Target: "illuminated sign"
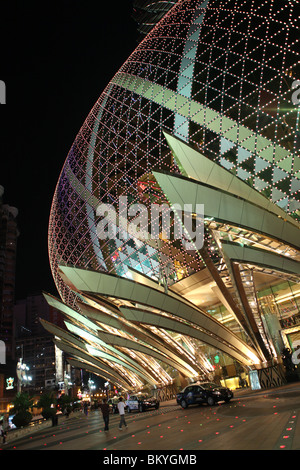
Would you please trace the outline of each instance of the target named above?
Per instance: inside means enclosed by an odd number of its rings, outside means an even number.
[[[217,354],[214,358],[215,365],[216,364],[218,364],[220,360],[219,354],[218,356]]]
[[[11,378],[6,379],[6,390],[10,390],[14,388],[14,378],[10,377]]]

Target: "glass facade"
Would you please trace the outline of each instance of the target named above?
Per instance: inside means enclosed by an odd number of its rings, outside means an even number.
[[[260,292],[258,296],[262,311],[265,315],[270,314],[275,314],[279,319],[280,323],[283,328],[293,326],[299,324],[300,326],[300,284],[288,281],[285,281],[270,287]]]

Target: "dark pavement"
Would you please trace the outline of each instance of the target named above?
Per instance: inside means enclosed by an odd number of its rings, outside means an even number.
[[[248,389],[235,391],[235,398],[228,404],[222,403],[212,407],[206,405],[192,406],[184,410],[173,401],[162,403],[159,410],[126,414],[128,428],[118,429],[119,415],[110,415],[110,430],[105,434],[103,420],[100,410],[93,411],[86,416],[80,412],[75,413],[68,418],[60,418],[58,426],[34,432],[15,441],[10,441],[4,446],[0,445],[2,450],[71,450],[146,451],[155,450],[178,451],[223,450],[300,450],[300,383],[294,383],[279,388],[262,391],[252,391]]]

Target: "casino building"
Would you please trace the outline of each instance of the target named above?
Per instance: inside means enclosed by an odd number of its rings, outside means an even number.
[[[300,233],[299,229],[300,201],[299,114],[295,88],[299,69],[297,0],[268,1],[246,0],[182,0],[174,3],[142,40],[99,97],[79,132],[67,156],[54,194],[49,223],[49,254],[52,272],[61,299],[45,294],[47,301],[65,315],[65,330],[43,320],[44,327],[54,335],[57,346],[66,353],[70,364],[100,375],[123,390],[137,390],[147,387],[161,394],[198,379],[221,381],[235,389],[243,382],[259,387],[277,386],[286,380],[288,370],[297,373],[297,349],[300,344]],[[196,204],[203,204],[204,242],[202,247],[188,250],[182,240],[167,238],[161,229],[159,240],[142,240],[125,233],[117,220],[115,237],[102,240],[97,233],[99,203],[111,204],[117,211],[119,198],[126,195],[130,204],[141,203],[150,210],[151,204],[182,205],[191,204],[191,217],[196,218]],[[289,369],[281,358],[285,347],[293,354]]]

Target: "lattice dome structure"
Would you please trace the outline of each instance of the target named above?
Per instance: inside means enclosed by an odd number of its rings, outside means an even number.
[[[266,274],[274,283],[278,278],[298,283],[300,254],[299,237],[300,196],[299,109],[292,99],[299,70],[299,20],[297,0],[270,1],[246,0],[183,0],[177,2],[143,39],[101,94],[79,132],[67,156],[54,194],[49,223],[49,255],[52,272],[62,301],[71,308],[85,311],[83,301],[97,308],[95,302],[105,306],[103,295],[107,297],[112,312],[121,312],[136,325],[137,318],[146,318],[146,313],[138,310],[138,297],[130,304],[136,311],[128,311],[130,300],[121,282],[116,292],[108,290],[113,278],[124,279],[140,274],[139,282],[155,290],[151,282],[164,283],[183,306],[186,298],[198,307],[194,317],[194,331],[205,328],[209,309],[200,312],[202,287],[205,283],[232,316],[236,325],[230,328],[240,339],[231,337],[228,330],[220,326],[220,336],[214,346],[230,354],[231,339],[234,350],[233,357],[243,362],[238,353],[241,338],[245,341],[244,364],[265,362],[279,355],[280,340],[274,342],[261,315],[254,275],[264,286]],[[152,203],[188,203],[191,195],[193,202],[205,203],[204,226],[204,249],[187,251],[181,240],[167,240],[163,235],[154,243],[143,242],[130,236],[126,240],[119,225],[116,238],[101,240],[97,233],[97,209],[100,203],[111,204],[118,210],[119,198],[122,194],[128,196],[128,203],[142,203],[149,208]],[[170,317],[176,322],[176,312],[161,303],[165,328],[171,327]],[[205,319],[203,325],[195,320],[198,314]],[[107,293],[101,290],[102,282],[107,282]],[[214,336],[213,327],[206,339]],[[149,313],[147,322],[155,322]],[[183,320],[193,324],[188,315]],[[101,273],[98,279],[91,273]]]
[[[297,1],[272,2],[246,1],[189,1],[181,1],[169,12],[136,49],[108,85],[91,111],[75,140],[64,165],[54,196],[49,225],[49,247],[51,264],[59,292],[65,292],[57,271],[57,263],[63,263],[124,273],[127,264],[146,273],[157,273],[160,258],[156,251],[149,247],[138,248],[132,241],[123,246],[111,242],[101,247],[95,231],[95,205],[100,202],[117,203],[118,194],[130,194],[133,201],[154,200],[158,197],[150,175],[152,169],[178,170],[163,134],[164,129],[199,149],[203,154],[231,171],[290,213],[299,215],[300,175],[298,113],[291,102],[292,84],[297,75],[299,39]],[[185,259],[174,268],[189,273],[201,269],[201,260],[185,254]],[[176,255],[167,249],[164,258],[176,263]]]

